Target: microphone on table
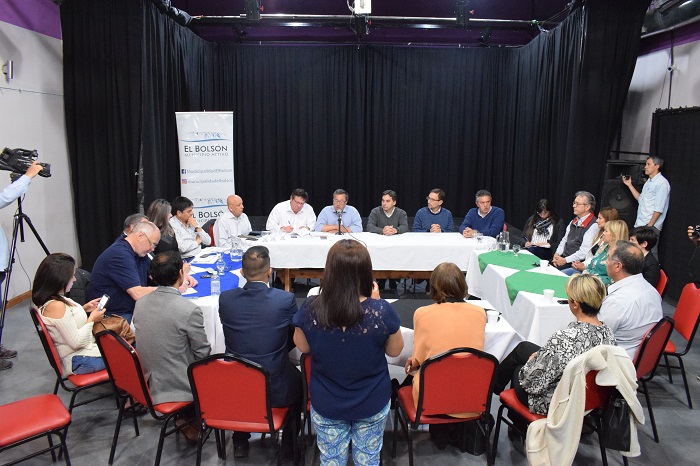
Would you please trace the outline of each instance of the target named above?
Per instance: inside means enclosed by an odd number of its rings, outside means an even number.
[[[342,229],[341,231],[342,223],[342,210],[336,210],[337,217],[338,223],[338,232],[335,234],[342,235]]]

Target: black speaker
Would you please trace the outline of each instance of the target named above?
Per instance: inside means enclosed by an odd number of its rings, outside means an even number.
[[[631,232],[637,216],[638,203],[634,198],[629,189],[620,179],[609,179],[604,181],[603,190],[600,207],[614,207],[618,212],[620,219],[626,222]],[[642,185],[634,184],[636,189],[641,193]]]

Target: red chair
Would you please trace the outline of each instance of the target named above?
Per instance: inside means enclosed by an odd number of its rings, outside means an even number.
[[[126,409],[131,410],[136,435],[139,435],[136,411],[134,400],[147,408],[153,418],[163,422],[161,427],[155,462],[155,466],[159,465],[165,437],[180,430],[189,424],[177,426],[168,431],[167,427],[170,420],[191,406],[193,402],[169,402],[157,404],[153,404],[149,388],[144,375],[138,355],[132,346],[111,330],[106,330],[99,333],[96,337],[98,345],[113,384],[115,394],[119,402],[119,412],[109,458],[109,465],[113,464],[114,457],[122,420]],[[125,407],[127,400],[130,400],[130,407]]]
[[[663,269],[660,269],[660,274],[659,279],[655,287],[658,292],[661,296],[663,296],[666,286],[667,286],[668,278],[666,274]]]
[[[404,387],[399,390],[395,408],[392,447],[392,457],[396,457],[396,442],[399,421],[406,435],[409,452],[409,465],[413,466],[413,446],[411,430],[422,424],[444,424],[474,421],[485,436],[487,444],[486,453],[488,465],[492,464],[493,459],[490,455],[489,437],[490,433],[490,413],[491,395],[493,390],[494,372],[499,362],[495,357],[485,352],[470,348],[456,348],[427,359],[420,367],[419,394],[417,406],[414,402],[411,386]],[[475,416],[470,418],[457,418],[446,415],[450,413],[479,413]]]
[[[76,404],[75,400],[78,394],[84,390],[88,390],[109,383],[109,375],[107,371],[103,370],[88,374],[83,374],[79,375],[75,374],[64,376],[62,363],[51,336],[48,331],[37,308],[32,305],[30,308],[30,314],[36,330],[50,364],[56,373],[57,379],[55,384],[53,394],[57,393],[59,385],[65,390],[72,394],[68,410],[71,414],[74,407],[84,405],[100,399],[113,396],[110,392],[96,396],[90,399]],[[70,382],[70,386],[66,384],[66,381]]]
[[[638,351],[634,361],[637,378],[642,386],[641,391],[644,393],[651,423],[655,442],[658,443],[659,439],[647,386],[646,383],[654,377],[657,366],[665,348],[666,348],[674,326],[674,320],[668,317],[664,317],[647,332]]]
[[[302,440],[304,436],[304,425],[306,425],[308,437],[307,441],[310,446],[312,439],[310,408],[310,388],[311,366],[311,355],[307,353],[303,353],[301,356],[300,363],[302,375],[303,385],[302,421],[301,426]]]
[[[66,465],[70,466],[70,461],[66,443],[67,429],[71,422],[71,414],[67,411],[59,397],[54,394],[45,394],[17,401],[0,406],[0,452],[46,436],[49,442],[49,447],[4,465],[9,466],[43,454],[50,451],[54,462],[56,461],[54,450],[60,449],[63,454]],[[54,446],[51,435],[59,436],[60,442]]]
[[[686,393],[689,408],[692,408],[692,401],[690,396],[688,383],[682,357],[686,355],[690,350],[700,322],[700,289],[693,283],[689,283],[684,287],[675,311],[673,318],[675,322],[675,330],[686,340],[686,344],[685,348],[679,351],[674,343],[670,340],[668,342],[663,353],[665,364],[660,364],[661,367],[666,367],[670,383],[673,383],[671,373],[671,369],[680,369]],[[668,357],[674,357],[678,359],[679,365],[670,365]]]
[[[260,365],[236,355],[228,354],[218,354],[192,363],[188,369],[188,374],[200,427],[196,465],[201,465],[202,446],[213,429],[219,458],[226,460],[224,431],[252,432],[278,434],[278,445],[281,441],[280,431],[289,413],[289,407],[275,408],[271,406],[270,379],[268,371]],[[279,465],[282,460],[281,447],[277,456]],[[293,446],[296,451],[296,434],[293,435]]]
[[[600,416],[602,410],[613,391],[613,387],[602,386],[596,385],[595,378],[598,371],[589,371],[586,375],[586,383],[585,406],[584,410],[590,412],[585,419],[594,421],[588,424],[599,434],[599,441],[603,465],[607,466],[607,456],[605,447],[600,436],[601,431]],[[501,405],[498,411],[494,435],[492,456],[495,461],[496,454],[501,421],[518,431],[523,439],[527,433],[522,431],[503,414],[505,408],[509,409],[509,413],[514,413],[529,424],[537,420],[546,418],[547,416],[532,413],[527,406],[523,405],[518,399],[514,389],[511,389],[501,392],[500,397]],[[623,456],[624,464],[627,464],[627,459]]]

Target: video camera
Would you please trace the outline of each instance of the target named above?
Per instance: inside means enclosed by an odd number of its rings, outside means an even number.
[[[0,170],[4,170],[19,174],[25,174],[28,169],[38,157],[37,151],[17,148],[12,149],[5,147],[0,156]],[[38,174],[43,177],[51,177],[50,164],[46,163],[39,163],[43,168]]]

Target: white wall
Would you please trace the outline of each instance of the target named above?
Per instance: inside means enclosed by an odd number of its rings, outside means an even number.
[[[649,152],[652,114],[657,108],[668,108],[670,74],[667,69],[671,62],[671,49],[667,49],[638,57],[624,110],[622,129],[621,150],[626,151]],[[696,41],[674,47],[674,63],[677,69],[673,73],[670,108],[700,106],[700,41]]]
[[[23,210],[30,218],[50,251],[68,253],[80,261],[79,257],[65,128],[63,89],[62,41],[0,21],[0,64],[11,58],[14,62],[14,79],[8,82],[4,74],[0,74],[0,151],[3,147],[33,149],[38,151],[40,161],[51,163],[52,178],[35,177],[28,190],[23,203]],[[28,227],[24,229],[26,242],[18,244],[9,297],[14,297],[31,289],[31,281],[38,265],[45,255]],[[11,240],[15,204],[0,210],[0,224],[7,237]],[[0,170],[0,189],[10,183],[9,172]]]

